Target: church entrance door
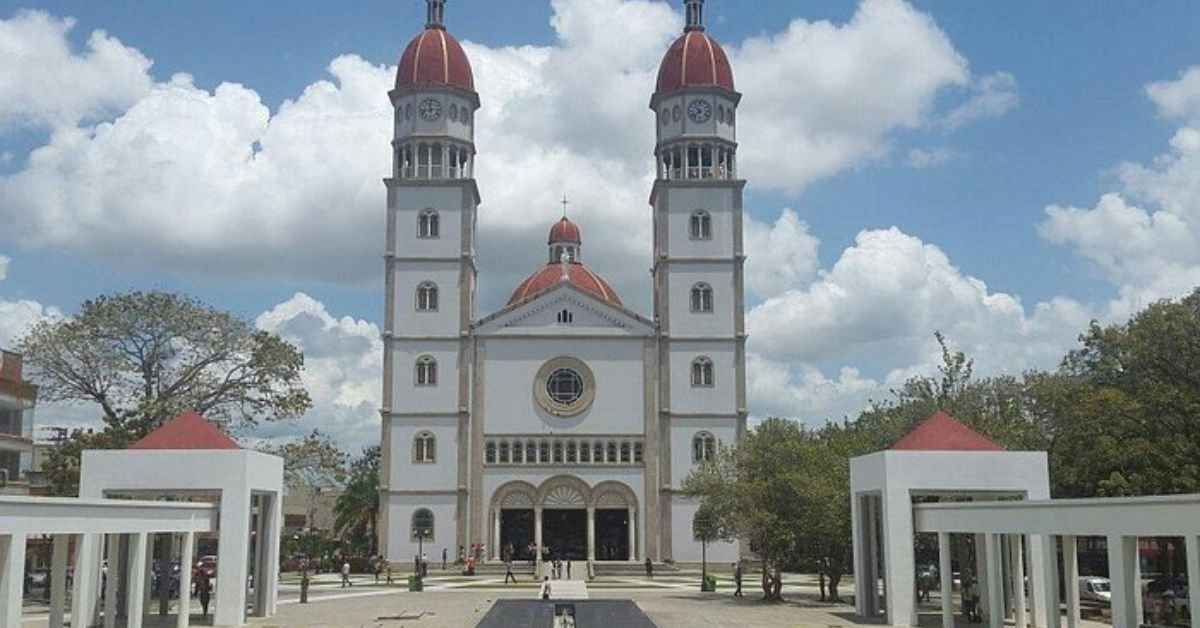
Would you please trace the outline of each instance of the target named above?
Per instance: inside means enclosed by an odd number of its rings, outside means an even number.
[[[587,511],[582,509],[546,509],[542,511],[543,519],[542,527],[543,541],[546,551],[546,558],[551,560],[555,558],[577,560],[586,560],[587,552]]]
[[[596,509],[595,514],[596,546],[595,548],[596,560],[603,561],[625,561],[630,558],[629,543],[629,509]]]
[[[500,548],[502,558],[506,556],[508,551],[512,550],[512,557],[514,561],[533,561],[535,554],[534,547],[535,533],[534,529],[535,521],[535,511],[531,509],[502,509],[501,514]]]

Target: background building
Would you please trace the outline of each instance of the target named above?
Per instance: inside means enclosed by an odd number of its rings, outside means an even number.
[[[37,387],[23,379],[22,359],[19,354],[7,351],[0,351],[0,494],[28,494],[28,474],[32,465],[34,409],[37,399]]]

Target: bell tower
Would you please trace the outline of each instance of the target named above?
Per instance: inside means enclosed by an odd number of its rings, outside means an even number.
[[[680,493],[684,478],[720,444],[733,445],[744,436],[746,421],[743,217],[743,181],[737,174],[736,111],[742,95],[735,91],[732,71],[724,50],[705,31],[702,0],[685,0],[686,27],[664,56],[650,105],[656,126],[656,177],[650,200],[653,212],[653,264],[654,313],[659,327],[658,382],[659,468],[654,490],[658,493],[661,524],[657,560],[700,561],[700,555],[691,556],[691,522],[698,504]],[[718,549],[736,559],[736,544]]]
[[[444,27],[446,0],[427,0],[426,28],[412,39],[401,56],[394,89],[388,93],[394,109],[393,170],[387,179],[386,278],[380,496],[381,553],[393,560],[411,560],[420,545],[455,548],[467,544],[469,430],[470,426],[471,325],[475,317],[477,209],[480,199],[473,173],[475,155],[474,124],[480,101],[474,87],[471,65],[459,42]]]

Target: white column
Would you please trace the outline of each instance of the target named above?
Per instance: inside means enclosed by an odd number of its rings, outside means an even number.
[[[866,558],[865,569],[866,579],[865,585],[866,601],[869,616],[875,616],[881,612],[879,596],[879,524],[879,503],[874,496],[867,496],[865,502],[865,524]]]
[[[493,523],[492,542],[493,550],[492,552],[493,560],[499,561],[503,559],[501,544],[501,518],[502,510],[498,507],[494,509]]]
[[[1040,581],[1040,585],[1045,603],[1045,621],[1044,628],[1059,628],[1061,621],[1061,611],[1058,591],[1057,546],[1057,537],[1049,534],[1043,537],[1042,570],[1043,576]]]
[[[535,510],[535,577],[540,578],[542,574],[542,508],[538,505]]]
[[[95,534],[76,535],[76,548],[74,568],[74,581],[71,611],[73,628],[79,628],[90,625],[90,619],[94,616],[96,595],[99,585],[99,562],[97,558],[103,536]]]
[[[981,534],[973,534],[975,554],[974,576],[976,580],[978,593],[980,598],[978,611],[982,616],[990,613],[990,588],[988,568],[988,557],[986,551],[986,534]]]
[[[1189,534],[1185,537],[1186,555],[1186,564],[1188,577],[1189,597],[1189,609],[1194,602],[1200,599],[1200,544],[1197,537]],[[1190,621],[1191,628],[1200,628],[1200,613],[1192,609]]]
[[[21,626],[26,550],[26,537],[22,534],[0,536],[0,625],[16,627]]]
[[[154,593],[152,588],[154,556],[155,534],[148,532],[147,539],[147,548],[144,555],[142,587],[143,593],[143,615],[149,614],[153,611],[154,599]]]
[[[854,563],[855,612],[857,616],[862,617],[869,615],[865,584],[867,571],[865,567],[866,559],[866,542],[864,536],[862,521],[864,514],[861,507],[862,497],[856,493],[851,493],[851,520],[852,552]]]
[[[895,626],[918,626],[915,599],[915,572],[914,535],[911,497],[907,490],[896,490],[885,491],[883,499],[883,545],[885,590],[888,624]]]
[[[174,555],[174,534],[168,533],[163,535],[162,552],[159,573],[157,594],[159,605],[159,616],[166,616],[169,612],[170,599],[171,567]]]
[[[1001,538],[999,534],[990,533],[985,535],[985,571],[987,575],[987,586],[988,592],[987,599],[988,623],[991,628],[1003,628],[1004,624],[1003,597],[1003,580]]]
[[[941,611],[943,628],[954,628],[953,591],[953,580],[951,556],[951,538],[948,532],[938,532],[938,549],[941,603]]]
[[[145,596],[146,564],[148,533],[130,534],[129,553],[129,566],[127,588],[127,602],[126,609],[127,615],[126,628],[141,628],[145,609]]]
[[[636,526],[635,509],[631,506],[628,510],[628,523],[627,527],[628,533],[629,555],[629,560],[634,561],[638,560],[638,556],[636,542]]]
[[[1024,554],[1023,550],[1024,540],[1023,535],[1011,535],[1010,540],[1011,564],[1011,586],[1013,593],[1013,615],[1015,628],[1027,628],[1025,581],[1025,573],[1023,559]]]
[[[177,615],[177,628],[187,628],[190,624],[191,590],[191,579],[194,566],[193,554],[195,532],[188,532],[183,534],[180,557],[179,609]]]
[[[1107,537],[1107,545],[1111,590],[1111,604],[1113,624],[1114,628],[1136,628],[1138,624],[1137,609],[1140,605],[1140,584],[1137,577],[1137,538],[1111,535]]]
[[[104,628],[114,628],[117,611],[117,593],[120,586],[120,576],[122,559],[120,549],[122,534],[107,534],[106,554],[107,566],[105,571],[104,584],[104,615],[103,624]]]
[[[68,567],[69,535],[58,534],[53,536],[52,547],[52,557],[50,579],[50,603],[48,624],[49,628],[63,628],[66,594],[66,574]]]
[[[1078,565],[1076,536],[1062,536],[1063,576],[1067,610],[1067,628],[1078,628],[1081,620],[1078,581]]]
[[[220,557],[219,573],[216,583],[214,625],[241,625],[245,623],[246,587],[248,576],[247,560],[249,553],[248,545],[251,501],[248,489],[236,492],[226,488],[222,493],[220,504],[218,553]]]
[[[587,511],[587,560],[591,561],[595,561],[595,510],[593,506],[588,506]]]

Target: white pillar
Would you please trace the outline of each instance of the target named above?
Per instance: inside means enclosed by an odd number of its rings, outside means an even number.
[[[246,591],[248,572],[247,559],[249,555],[248,541],[249,537],[251,505],[249,490],[235,491],[227,489],[222,492],[220,503],[218,553],[220,557],[219,573],[216,582],[215,610],[213,624],[238,626],[245,623]]]
[[[21,626],[26,550],[26,537],[22,534],[0,536],[0,625],[16,627]]]
[[[973,534],[975,557],[974,574],[980,599],[978,612],[982,615],[990,614],[991,603],[990,596],[991,591],[989,578],[986,534]]]
[[[107,534],[106,555],[107,564],[104,580],[104,615],[103,624],[104,628],[114,628],[117,611],[117,593],[120,586],[120,575],[122,559],[120,549],[122,534]]]
[[[631,506],[628,510],[628,523],[627,527],[628,533],[629,555],[629,560],[634,561],[638,560],[636,541],[636,528],[635,509]]]
[[[1060,628],[1061,610],[1058,592],[1057,557],[1057,537],[1050,535],[1043,535],[1042,570],[1042,576],[1039,584],[1045,603],[1044,607],[1045,619],[1044,628]]]
[[[187,628],[190,624],[191,592],[191,579],[194,566],[193,554],[195,532],[188,532],[183,534],[180,557],[179,609],[177,615],[177,628]]]
[[[535,577],[540,578],[542,574],[542,508],[538,505],[535,510]]]
[[[97,558],[103,536],[95,534],[76,535],[76,547],[71,612],[73,628],[79,628],[90,625],[90,620],[93,616],[96,608],[95,601],[99,583]]]
[[[145,598],[146,564],[148,533],[136,533],[130,535],[129,552],[129,567],[127,587],[127,613],[126,628],[141,628],[145,609]]]
[[[918,626],[915,599],[915,571],[914,536],[911,497],[907,490],[891,490],[883,495],[883,545],[885,590],[888,624],[895,626]]]
[[[52,557],[50,579],[50,603],[48,624],[49,628],[62,628],[64,621],[66,594],[66,574],[68,567],[69,536],[64,534],[53,535],[52,548]]]
[[[1189,610],[1194,602],[1200,600],[1200,544],[1197,537],[1189,534],[1185,537],[1186,555],[1186,565],[1188,577],[1189,597]],[[1191,628],[1200,628],[1200,613],[1192,609],[1190,621]]]
[[[1024,555],[1023,549],[1024,539],[1022,535],[1012,535],[1010,539],[1011,585],[1013,593],[1013,615],[1015,628],[1026,628],[1027,623],[1026,606]]]
[[[1140,584],[1137,577],[1137,538],[1111,535],[1107,537],[1107,547],[1112,598],[1111,603],[1113,626],[1117,628],[1136,628],[1138,624],[1137,609],[1140,605]]]
[[[941,606],[941,611],[943,628],[954,628],[954,612],[952,600],[953,596],[953,580],[951,556],[951,538],[948,532],[938,532],[938,548]]]
[[[988,623],[991,628],[1002,628],[1004,624],[1003,599],[1003,580],[1002,561],[1001,538],[999,534],[990,533],[984,535],[985,555],[985,570],[986,574]]]
[[[498,507],[494,509],[492,542],[493,548],[492,555],[494,560],[499,561],[503,559],[503,553],[501,547],[501,538],[502,510]]]
[[[1081,620],[1078,581],[1078,565],[1076,536],[1063,536],[1062,541],[1063,571],[1063,579],[1065,591],[1067,611],[1067,628],[1078,628]]]
[[[591,561],[595,561],[595,510],[593,506],[588,506],[587,511],[587,560]]]
[[[163,541],[162,546],[163,550],[160,559],[159,574],[157,592],[160,616],[166,616],[169,612],[170,599],[171,567],[174,555],[174,534],[169,533],[162,535]]]
[[[154,594],[152,589],[154,554],[155,534],[148,533],[147,538],[147,548],[144,555],[142,588],[143,592],[143,615],[149,614],[153,611],[154,599]]]

